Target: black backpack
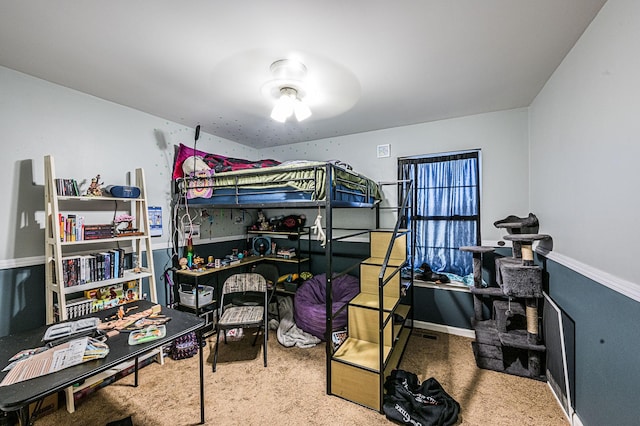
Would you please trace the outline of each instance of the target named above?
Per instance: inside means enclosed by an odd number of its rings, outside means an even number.
[[[428,426],[432,425],[439,426],[448,426],[456,424],[460,410],[459,403],[447,394],[435,378],[430,378],[420,384],[415,374],[401,370],[393,370],[391,374],[385,381],[385,391],[383,409],[387,418],[399,424],[406,424]]]

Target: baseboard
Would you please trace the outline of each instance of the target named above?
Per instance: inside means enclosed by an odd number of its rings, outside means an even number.
[[[412,323],[413,327],[431,331],[461,336],[470,338],[475,339],[475,331],[471,329],[466,329],[455,327],[439,324],[428,322],[413,320]]]
[[[580,419],[578,415],[574,411],[571,421],[572,426],[584,426]]]
[[[564,414],[568,422],[573,425],[572,418],[572,416],[575,416],[575,413],[571,407],[571,413],[567,413],[565,410],[564,405],[555,391],[553,387],[549,381],[547,381],[547,386],[554,397],[559,406]]]
[[[29,267],[37,265],[43,265],[45,261],[44,255],[42,256],[38,256],[18,258],[12,259],[0,260],[0,270],[20,268]]]

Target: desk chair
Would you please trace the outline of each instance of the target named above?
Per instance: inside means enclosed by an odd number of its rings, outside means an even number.
[[[277,303],[275,297],[276,285],[280,275],[278,268],[275,264],[267,263],[260,263],[252,268],[251,272],[259,274],[263,276],[267,282],[268,296],[268,301],[267,310],[272,303]],[[247,292],[242,294],[238,294],[233,297],[232,303],[235,305],[257,305],[262,304],[262,299],[263,295],[261,293]],[[273,313],[267,313],[273,316],[275,315],[279,321],[279,312],[277,310]]]
[[[224,333],[225,345],[227,342],[226,331],[232,329],[254,327],[259,327],[252,345],[255,345],[261,328],[264,341],[263,348],[264,366],[267,367],[267,311],[269,295],[265,278],[261,275],[256,273],[241,273],[232,275],[226,279],[223,285],[220,300],[220,317],[216,325],[216,343],[213,366],[213,371],[216,372],[220,334]],[[262,298],[261,303],[245,304],[238,306],[233,303],[234,298],[248,293],[255,294],[261,294]]]

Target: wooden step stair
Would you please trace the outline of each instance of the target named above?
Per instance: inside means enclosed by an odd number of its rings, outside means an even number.
[[[384,259],[392,239],[389,231],[371,231],[371,256],[360,264],[360,293],[351,300],[348,306],[348,337],[331,357],[331,384],[330,393],[378,411],[382,411],[383,390],[384,380],[399,363],[410,334],[410,329],[404,327],[404,323],[410,312],[411,306],[401,304],[401,279],[400,268],[406,263],[406,252],[407,236],[404,232],[395,240],[383,279],[385,283],[381,294],[379,286],[379,278]]]

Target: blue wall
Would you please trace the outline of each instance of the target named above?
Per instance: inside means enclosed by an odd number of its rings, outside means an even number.
[[[45,293],[44,264],[30,267],[0,270],[0,337],[37,327],[45,324]]]
[[[0,337],[39,327],[46,323],[45,295],[45,272],[44,265],[33,266],[1,270],[0,275]],[[167,261],[169,256],[166,250],[154,251],[154,265],[156,269],[156,282],[158,302],[165,305],[165,282],[162,276],[162,267]],[[143,293],[149,294],[148,279],[143,279]]]
[[[562,311],[564,322],[572,405],[584,425],[597,425],[636,426],[640,424],[640,409],[637,404],[637,396],[640,392],[640,370],[635,363],[640,357],[640,306],[638,302],[608,288],[562,265],[538,255],[538,262],[544,269],[545,290]],[[469,293],[429,288],[415,287],[415,320],[471,330],[470,319],[473,315],[473,296]],[[493,254],[484,257],[484,279],[492,283],[495,271]],[[510,249],[496,249],[496,256],[510,256]]]
[[[472,329],[470,319],[474,316],[473,297],[471,293],[458,291],[421,287],[414,287],[414,295],[416,302],[414,309],[414,320],[465,329]]]
[[[549,294],[554,301],[575,324],[575,389],[574,393],[575,409],[584,425],[615,425],[619,426],[640,424],[640,409],[637,403],[637,397],[640,392],[640,369],[637,364],[640,352],[640,304],[636,301],[624,296],[553,261],[543,259],[549,281]]]

